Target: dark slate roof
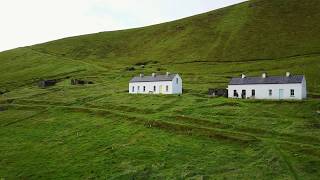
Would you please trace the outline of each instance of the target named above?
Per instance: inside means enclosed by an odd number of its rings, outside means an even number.
[[[284,76],[269,76],[265,78],[260,77],[256,77],[236,78],[232,78],[229,84],[230,85],[239,85],[258,84],[291,84],[302,83],[304,76],[302,75],[292,75],[288,77]]]
[[[172,81],[177,74],[172,74],[168,75],[156,75],[155,77],[151,76],[142,76],[144,77],[137,76],[131,79],[130,83],[137,82],[152,82],[167,81]]]

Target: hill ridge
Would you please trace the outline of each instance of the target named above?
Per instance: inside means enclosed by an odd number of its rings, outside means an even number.
[[[303,3],[298,0],[286,0],[282,1],[272,0],[256,0],[245,2],[213,11],[165,23],[144,27],[126,30],[98,33],[72,37],[0,53],[0,61],[10,66],[3,66],[0,70],[7,73],[0,84],[10,89],[6,84],[10,81],[9,74],[15,73],[14,81],[29,81],[45,77],[54,76],[56,69],[63,69],[60,65],[65,63],[65,66],[81,66],[88,71],[87,74],[96,74],[96,68],[103,73],[111,69],[123,76],[132,76],[140,72],[150,73],[158,70],[165,71],[178,72],[185,75],[184,79],[191,84],[195,84],[192,76],[208,83],[214,81],[225,83],[212,84],[214,86],[225,87],[230,76],[237,76],[242,73],[248,73],[252,75],[257,75],[264,71],[280,75],[287,71],[297,74],[306,74],[309,83],[309,91],[314,94],[319,94],[319,80],[316,69],[320,66],[317,60],[320,50],[320,26],[318,22],[320,15],[319,10],[320,2],[313,0]],[[34,66],[33,61],[38,65],[47,66],[45,72],[40,72],[35,66],[34,75],[25,75],[26,67]],[[211,73],[219,74],[225,78],[217,80],[213,79],[209,81],[206,77]],[[145,70],[135,66],[144,62],[159,62],[155,64],[149,64]],[[196,88],[190,85],[188,89],[200,89],[204,92],[207,87]],[[135,67],[137,72],[125,72],[130,67]],[[43,57],[39,54],[33,54],[32,51],[44,53]],[[45,54],[50,54],[56,56],[48,58]],[[247,65],[235,66],[240,63],[248,63]],[[10,65],[10,60],[15,58],[15,62]],[[14,63],[19,64],[14,69]],[[295,61],[288,61],[294,57]],[[211,67],[203,71],[206,66]],[[66,68],[62,71],[71,71]],[[196,65],[191,66],[195,61]],[[72,62],[67,60],[72,58]],[[49,68],[54,66],[58,68]],[[9,71],[5,71],[9,67]]]

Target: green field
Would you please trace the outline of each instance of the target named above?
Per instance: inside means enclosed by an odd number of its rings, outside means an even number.
[[[320,53],[320,0],[310,0],[303,2],[296,0],[254,0],[248,2],[169,23],[129,30],[101,33],[69,38],[32,46],[20,48],[0,53],[0,178],[11,179],[318,179],[320,175]],[[231,77],[244,73],[251,77],[266,72],[273,75],[284,75],[287,70],[295,74],[305,74],[307,80],[309,99],[304,101],[273,101],[239,100],[220,98],[210,98],[206,95],[208,88],[226,87]],[[128,82],[133,76],[142,72],[149,75],[153,72],[165,73],[166,71],[180,73],[184,83],[184,94],[180,96],[149,96],[128,94]],[[37,88],[38,79],[61,79],[57,85],[46,89]],[[94,85],[73,86],[69,83],[71,78],[87,79],[93,81]]]

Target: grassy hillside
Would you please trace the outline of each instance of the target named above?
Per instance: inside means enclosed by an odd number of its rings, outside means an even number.
[[[302,3],[297,0],[254,0],[241,4],[176,21],[143,28],[73,37],[28,47],[20,48],[0,53],[0,178],[17,179],[59,179],[63,178],[148,179],[152,178],[203,179],[316,179],[320,176],[320,100],[315,98],[320,95],[320,79],[319,75],[320,63],[320,1],[310,0]],[[310,98],[303,102],[238,100],[219,98],[208,98],[205,94],[209,87],[226,87],[230,78],[245,73],[249,75],[259,75],[265,71],[278,76],[290,70],[293,74],[306,74]],[[181,96],[134,96],[126,94],[128,82],[132,76],[142,72],[148,74],[156,71],[163,73],[167,71],[180,73],[184,81],[185,94]],[[35,85],[39,79],[61,79],[56,86],[41,90]],[[70,85],[71,77],[93,80],[94,85],[76,86]]]
[[[250,75],[260,75],[264,70],[273,74],[284,74],[285,70],[298,74],[306,74],[310,93],[320,93],[319,80],[318,76],[320,49],[320,22],[320,1],[310,0],[302,3],[298,0],[286,0],[282,1],[270,0],[255,0],[204,14],[168,23],[142,28],[122,31],[108,32],[69,38],[38,45],[5,52],[0,54],[0,59],[3,65],[0,70],[2,72],[9,67],[8,75],[1,77],[1,85],[6,86],[6,82],[28,80],[35,78],[58,75],[57,67],[63,72],[61,63],[73,66],[64,68],[65,72],[73,73],[74,69],[79,68],[84,69],[101,67],[103,71],[112,72],[112,74],[124,75],[128,78],[137,72],[132,73],[124,72],[126,67],[133,66],[137,63],[158,62],[157,64],[151,64],[145,69],[137,69],[138,72],[150,73],[160,67],[163,72],[168,71],[182,73],[186,83],[193,83],[189,88],[199,87],[199,90],[206,90],[208,85],[213,86],[226,86],[230,76],[239,76],[240,72]],[[193,86],[194,83],[207,84],[204,86]],[[17,74],[12,80],[11,73]],[[87,62],[92,66],[88,66],[82,62]],[[26,68],[36,73],[29,73]]]

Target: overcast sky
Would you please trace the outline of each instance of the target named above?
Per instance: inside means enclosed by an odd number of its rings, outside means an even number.
[[[243,0],[0,0],[0,51],[6,50],[18,47],[25,46],[71,36],[98,32],[132,28],[155,24],[173,20],[205,12],[245,1]]]

